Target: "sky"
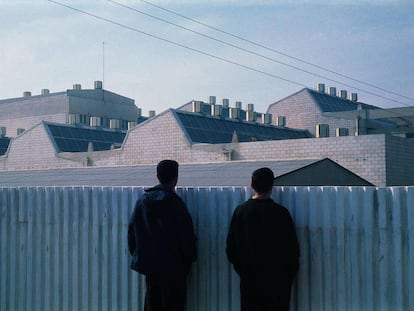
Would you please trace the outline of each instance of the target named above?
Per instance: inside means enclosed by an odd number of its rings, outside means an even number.
[[[384,108],[414,106],[414,0],[380,0],[376,1],[338,0],[272,0],[179,0],[70,0],[0,0],[0,99],[21,97],[24,91],[31,91],[33,95],[39,95],[42,89],[49,89],[51,93],[72,89],[73,84],[81,84],[83,89],[92,89],[96,80],[102,81],[105,89],[133,99],[145,116],[151,109],[159,113],[170,108],[176,108],[192,100],[208,101],[210,96],[216,96],[218,104],[226,97],[232,107],[235,101],[241,101],[245,105],[253,103],[256,111],[265,112],[269,105],[306,87],[315,89],[318,82],[357,94],[359,101]]]

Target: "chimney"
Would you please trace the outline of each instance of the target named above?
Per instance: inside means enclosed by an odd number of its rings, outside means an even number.
[[[222,105],[211,105],[211,116],[220,116],[222,115],[222,111],[223,107]]]
[[[81,84],[73,84],[73,90],[81,90]]]
[[[254,111],[254,104],[250,103],[251,104],[247,104],[247,111]]]
[[[340,98],[343,99],[347,99],[347,91],[345,90],[340,90]]]
[[[336,96],[336,87],[329,87],[329,95],[332,96]]]
[[[228,108],[229,106],[229,99],[225,98],[223,98],[222,101],[223,108]]]
[[[203,111],[203,102],[201,101],[197,101],[193,100],[192,103],[192,112],[195,113],[202,113]]]
[[[229,113],[230,120],[231,119],[239,119],[240,117],[240,109],[238,108],[230,108]]]
[[[94,83],[94,87],[96,90],[101,89],[102,89],[102,81],[95,81]]]
[[[325,93],[325,84],[321,83],[318,83],[317,86],[317,91],[323,93]]]
[[[153,110],[150,110],[149,113],[149,118],[151,118],[155,116],[156,114],[157,113]]]
[[[272,114],[262,114],[261,119],[262,123],[265,124],[271,124],[272,122]]]
[[[214,96],[210,96],[209,99],[209,104],[212,105],[216,104],[216,97]]]
[[[49,89],[42,89],[41,91],[41,95],[44,96],[46,96],[50,94],[50,93]]]
[[[242,102],[240,101],[236,101],[235,104],[235,108],[242,109]]]
[[[27,98],[25,97],[31,97],[31,92],[29,91],[24,91],[23,93],[23,97]]]
[[[349,97],[349,101],[350,100],[354,102],[357,102],[358,100],[358,94],[356,93],[351,93]]]
[[[249,122],[255,122],[256,120],[256,112],[252,110],[247,110],[246,113],[246,121]]]

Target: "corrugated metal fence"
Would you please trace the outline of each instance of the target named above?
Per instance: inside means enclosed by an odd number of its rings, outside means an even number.
[[[145,287],[142,278],[130,270],[126,238],[128,221],[136,199],[142,194],[143,188],[79,187],[38,187],[34,188],[0,188],[0,310],[142,310]],[[410,292],[414,287],[414,188],[403,187],[397,188],[300,187],[296,188],[276,188],[272,197],[289,209],[296,223],[301,249],[301,268],[293,290],[292,310],[414,310],[414,295]],[[238,280],[225,256],[225,242],[229,220],[236,205],[250,196],[250,188],[186,188],[177,190],[186,202],[192,215],[199,240],[199,260],[193,267],[189,281],[188,310],[239,310],[239,297]]]

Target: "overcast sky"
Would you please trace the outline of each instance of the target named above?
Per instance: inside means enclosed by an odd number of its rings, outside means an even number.
[[[93,88],[94,80],[103,80],[105,89],[132,98],[146,116],[151,109],[159,112],[182,105],[193,99],[207,101],[210,95],[216,96],[218,102],[227,97],[232,105],[237,101],[254,104],[257,111],[264,112],[270,104],[294,93],[305,87],[315,88],[318,82],[357,93],[360,101],[383,107],[414,106],[414,0],[353,1],[299,1],[179,0],[147,0],[159,8],[139,0],[112,0],[131,8],[126,8],[106,0],[73,1],[55,0],[61,3],[91,14],[82,13],[46,0],[20,1],[0,0],[0,99],[20,97],[26,90],[37,96],[44,87],[53,93],[72,88],[73,84],[81,84],[84,89]],[[206,24],[249,41],[241,40],[200,24]],[[189,19],[172,14],[166,10],[173,11]]]

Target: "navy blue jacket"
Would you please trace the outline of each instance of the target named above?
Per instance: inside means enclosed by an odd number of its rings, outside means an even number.
[[[132,256],[131,269],[145,275],[149,275],[164,279],[173,278],[185,275],[189,272],[191,264],[197,259],[196,242],[192,220],[185,204],[179,196],[173,191],[166,188],[160,185],[154,187],[146,190],[142,198],[138,199],[128,227],[128,243],[129,251]]]

